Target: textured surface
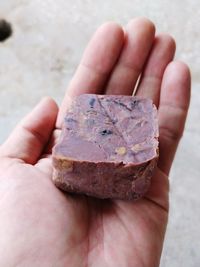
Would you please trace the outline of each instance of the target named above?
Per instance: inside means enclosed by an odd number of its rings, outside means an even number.
[[[90,94],[85,94],[75,98],[68,109],[65,118],[62,135],[59,144],[55,146],[54,152],[68,158],[74,158],[80,161],[108,162],[112,161],[117,162],[122,162],[125,164],[132,163],[136,164],[148,161],[157,156],[158,140],[158,133],[157,110],[150,99],[142,99],[137,97],[123,96],[106,96]]]
[[[150,184],[150,180],[157,163],[158,153],[158,130],[157,111],[151,100],[128,96],[106,96],[90,94],[85,94],[75,98],[68,108],[65,118],[61,137],[58,143],[53,149],[54,179],[56,185],[67,191],[85,194],[102,198],[133,199],[137,199],[143,196],[146,192]]]
[[[125,25],[130,18],[137,16],[147,16],[156,22],[158,32],[170,32],[177,41],[177,58],[184,60],[191,66],[193,78],[193,87],[191,107],[185,133],[176,158],[171,175],[171,209],[161,267],[198,267],[200,260],[200,232],[199,228],[200,214],[199,210],[200,204],[200,181],[199,177],[200,171],[200,154],[197,149],[200,145],[200,118],[200,58],[199,54],[200,40],[199,32],[200,18],[199,0],[177,0],[170,2],[166,0],[144,1],[134,0],[130,1],[112,0],[103,1],[81,0],[5,0],[0,0],[0,16],[12,23],[14,32],[13,37],[4,43],[0,43],[0,142],[2,142],[19,119],[44,95],[50,95],[60,102],[69,80],[77,65],[82,52],[90,36],[99,24],[108,20],[115,20]]]

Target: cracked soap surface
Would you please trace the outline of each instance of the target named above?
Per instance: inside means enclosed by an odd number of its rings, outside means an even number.
[[[80,161],[107,162],[123,162],[124,164],[133,163],[138,164],[152,159],[157,155],[158,139],[157,111],[151,100],[128,96],[112,96],[85,94],[76,98],[72,103],[66,114],[64,122],[63,130],[61,139],[59,143],[55,148],[55,153],[63,157],[74,159]]]

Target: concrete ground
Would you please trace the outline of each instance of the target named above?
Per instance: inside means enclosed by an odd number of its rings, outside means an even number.
[[[134,0],[113,0],[101,1],[83,0],[0,0],[0,18],[5,18],[13,25],[13,36],[5,42],[0,44],[0,143],[4,141],[6,137],[18,120],[38,102],[44,95],[50,95],[60,103],[68,83],[78,63],[84,48],[92,33],[98,25],[108,20],[113,20],[125,25],[129,19],[138,16],[146,16],[153,20],[157,26],[157,31],[171,33],[177,41],[177,52],[176,57],[187,62],[191,68],[193,78],[192,101],[185,133],[178,151],[174,165],[170,176],[171,186],[170,200],[171,206],[169,221],[161,264],[162,267],[200,267],[200,229],[199,225],[200,219],[200,139],[200,57],[199,53],[200,43],[200,35],[199,31],[200,19],[200,12],[198,0],[175,0],[171,2],[167,0],[144,1]]]

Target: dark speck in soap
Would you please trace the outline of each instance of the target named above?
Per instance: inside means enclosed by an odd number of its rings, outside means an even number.
[[[133,109],[137,106],[138,106],[139,102],[138,100],[132,100],[131,105],[132,110]]]
[[[99,133],[103,136],[111,135],[113,132],[110,130],[104,129],[106,130],[104,130]]]
[[[91,98],[89,102],[90,107],[93,108],[94,108],[94,104],[96,100],[94,99],[96,98]]]

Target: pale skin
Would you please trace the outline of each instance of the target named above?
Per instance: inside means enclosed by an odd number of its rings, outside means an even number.
[[[34,110],[21,121],[7,140],[0,148],[0,266],[9,267],[19,266],[24,267],[114,267],[158,267],[160,259],[169,211],[168,198],[169,187],[168,176],[179,141],[183,133],[190,97],[190,73],[188,67],[182,62],[173,60],[175,49],[175,43],[171,36],[165,34],[155,35],[155,27],[152,22],[144,18],[139,18],[130,21],[124,29],[117,24],[110,22],[103,25],[97,30],[87,47],[80,64],[69,85],[63,103],[59,108],[51,98],[45,98],[36,106]],[[159,111],[160,147],[160,156],[157,169],[152,180],[152,184],[148,193],[144,198],[136,202],[116,200],[99,200],[89,197],[65,194],[55,187],[52,181],[51,149],[60,133],[68,98],[84,93],[126,94],[131,95],[140,73],[142,77],[137,90],[137,95],[151,98],[157,106]]]

